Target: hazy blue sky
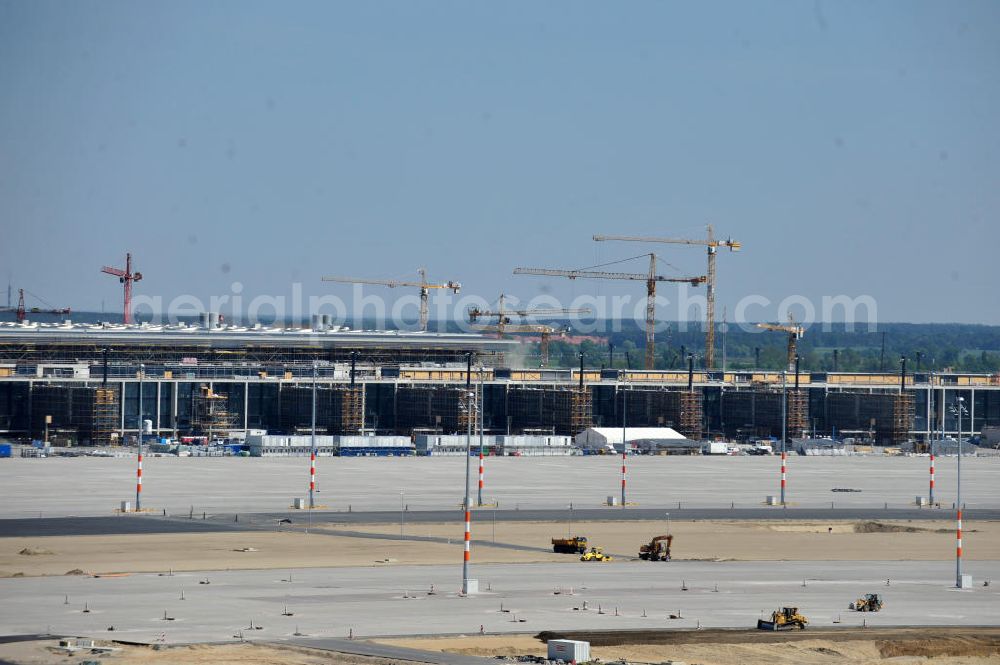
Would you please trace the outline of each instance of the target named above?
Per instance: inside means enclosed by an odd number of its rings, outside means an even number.
[[[121,264],[130,249],[145,277],[136,292],[163,296],[224,294],[239,280],[245,297],[288,294],[297,280],[307,293],[350,295],[350,287],[320,283],[323,274],[410,278],[424,264],[432,278],[460,280],[465,291],[493,299],[501,289],[526,299],[544,289],[565,299],[582,293],[642,295],[643,285],[513,277],[514,266],[582,267],[650,251],[643,245],[593,243],[592,233],[698,235],[706,221],[744,243],[744,252],[719,258],[719,307],[755,293],[776,301],[790,294],[874,296],[883,321],[958,321],[1000,324],[996,252],[1000,243],[1000,2],[419,2],[53,2],[0,0],[0,277],[74,309],[121,308],[118,283],[98,272],[101,264]],[[681,274],[704,272],[704,250],[666,246],[661,253]],[[775,311],[757,308],[753,318],[775,318]]]

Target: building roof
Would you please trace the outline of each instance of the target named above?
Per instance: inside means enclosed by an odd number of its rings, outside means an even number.
[[[666,427],[625,427],[625,437],[627,441],[648,440],[686,440],[684,436],[672,428]],[[577,442],[593,443],[621,444],[623,440],[623,429],[611,427],[593,427],[585,430],[577,435]]]
[[[515,346],[516,342],[476,334],[353,330],[342,326],[324,329],[260,326],[249,327],[227,326],[212,328],[196,325],[152,325],[144,323],[139,325],[62,323],[42,324],[28,321],[24,323],[0,323],[0,345],[21,343],[88,344],[198,345],[213,348],[230,348],[262,344],[280,347],[380,347],[387,346],[396,347],[506,350]]]

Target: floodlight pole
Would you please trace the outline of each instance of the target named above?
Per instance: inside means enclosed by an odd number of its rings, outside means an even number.
[[[143,458],[142,454],[143,424],[142,401],[142,381],[144,374],[144,364],[140,364],[140,368],[138,384],[138,426],[137,449],[137,474],[136,497],[135,510],[140,511],[141,509],[142,477],[142,464]]]
[[[782,404],[781,451],[781,469],[780,492],[780,501],[783,506],[786,502],[786,445],[787,407],[787,371],[782,371]]]
[[[963,548],[962,533],[962,517],[963,507],[961,495],[961,461],[963,456],[962,433],[962,414],[964,410],[964,397],[957,396],[956,412],[958,420],[958,453],[956,498],[957,522],[956,567],[956,588],[962,588],[962,553]]]
[[[312,393],[311,416],[311,446],[309,500],[309,508],[314,510],[315,506],[314,496],[317,449],[316,440],[317,384],[317,367],[318,363],[314,360],[312,366]]]
[[[471,517],[470,466],[472,439],[472,426],[475,415],[474,410],[475,406],[474,402],[475,398],[471,388],[472,353],[467,355],[466,400],[467,432],[466,440],[465,491],[463,504],[465,521],[464,546],[462,577],[462,590],[465,594],[468,589],[469,577]]]
[[[624,371],[622,373],[622,466],[621,485],[621,506],[623,510],[626,505],[626,472],[627,438],[627,428],[626,424],[627,416],[627,407],[626,375]]]

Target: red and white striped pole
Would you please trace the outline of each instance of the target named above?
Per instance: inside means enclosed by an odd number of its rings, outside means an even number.
[[[144,426],[142,409],[144,368],[144,363],[140,365],[140,371],[138,381],[138,426],[137,449],[137,477],[135,510],[140,512],[141,508],[142,476],[142,447],[144,430]]]
[[[141,447],[141,443],[140,445],[137,458],[137,474],[136,497],[136,509],[137,511],[141,510],[142,477],[142,465],[143,457]]]
[[[467,425],[465,460],[465,489],[463,502],[465,523],[462,580],[462,593],[467,594],[470,590],[469,570],[471,538],[471,510],[470,463],[472,452],[472,433],[473,419],[476,418],[478,406],[475,393],[471,390],[472,353],[469,353],[467,361],[466,393]]]
[[[480,448],[479,457],[479,467],[478,490],[478,503],[481,507],[483,504],[484,473],[484,456],[482,448]]]
[[[956,560],[957,577],[958,581],[957,586],[961,587],[961,564],[963,544],[962,539],[962,509],[960,504],[957,510],[957,525]]]
[[[785,501],[787,478],[787,456],[785,450],[782,450],[781,455],[781,479],[780,483],[781,497],[781,502],[784,506]]]
[[[311,453],[310,475],[309,494],[310,507],[311,509],[315,507],[314,500],[316,465],[316,451],[314,447]]]
[[[932,451],[930,455],[929,480],[929,502],[932,507],[934,503],[935,475],[935,457]]]
[[[622,508],[624,508],[626,503],[626,444],[623,440],[622,465],[621,492],[621,500]]]

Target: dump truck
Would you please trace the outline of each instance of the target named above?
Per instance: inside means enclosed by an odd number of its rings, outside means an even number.
[[[879,594],[869,593],[856,600],[849,605],[850,610],[862,612],[879,612],[883,607],[884,603]]]
[[[808,619],[799,613],[797,607],[784,607],[772,613],[770,620],[760,619],[757,623],[757,628],[761,630],[767,630],[776,631],[796,628],[804,629],[808,623]]]
[[[580,536],[569,538],[551,538],[554,553],[585,554],[588,546],[588,541],[586,537]]]
[[[673,536],[669,534],[655,536],[649,543],[641,545],[639,551],[639,558],[643,560],[658,561],[669,561],[671,558],[671,547]]]
[[[583,554],[580,558],[581,561],[599,561],[608,562],[612,561],[612,556],[604,554],[601,547],[591,547],[590,550]]]

